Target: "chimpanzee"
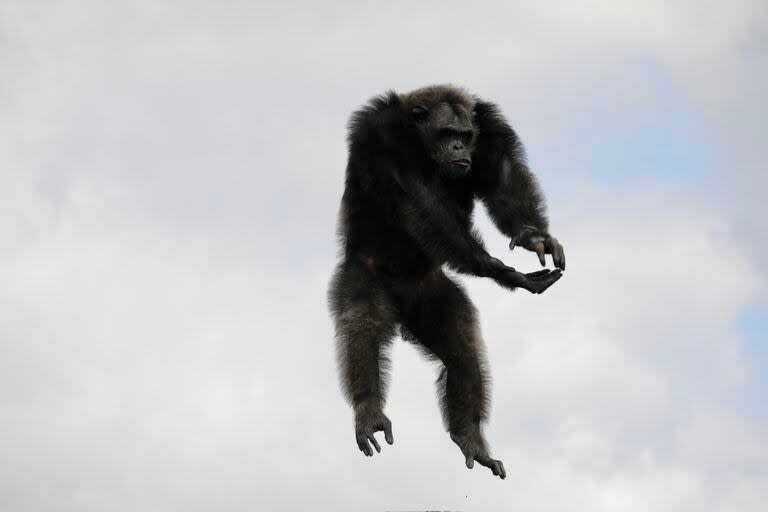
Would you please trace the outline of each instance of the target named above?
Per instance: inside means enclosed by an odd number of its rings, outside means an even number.
[[[488,376],[476,310],[462,287],[443,272],[443,265],[457,272],[490,278],[508,289],[522,288],[539,295],[560,278],[566,262],[562,245],[549,234],[543,199],[536,181],[526,165],[524,150],[515,132],[503,118],[498,107],[449,84],[425,87],[406,94],[390,92],[375,98],[350,117],[348,139],[349,155],[339,220],[341,257],[328,290],[329,307],[335,323],[338,361],[344,392],[354,408],[357,447],[368,457],[381,448],[373,434],[382,430],[388,444],[394,443],[390,421],[384,414],[389,343],[398,332],[443,364],[438,383],[444,421],[452,439],[460,448],[470,469],[476,461],[504,479],[506,475],[502,462],[491,457],[480,426],[488,418]],[[536,252],[543,267],[546,254],[551,254],[556,269],[522,274],[488,254],[471,222],[475,198],[482,200],[498,229],[511,238],[510,248],[517,246]]]

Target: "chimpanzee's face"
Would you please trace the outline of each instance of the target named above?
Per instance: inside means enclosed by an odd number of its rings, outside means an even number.
[[[476,136],[476,129],[474,125],[472,113],[466,110],[464,106],[456,104],[441,103],[430,109],[422,106],[415,106],[412,112],[416,120],[422,139],[441,174],[448,178],[456,178],[464,176],[470,172]]]

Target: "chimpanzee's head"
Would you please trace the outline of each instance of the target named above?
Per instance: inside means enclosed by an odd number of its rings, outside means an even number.
[[[470,172],[477,131],[473,119],[474,100],[462,91],[450,86],[434,86],[414,91],[403,96],[403,105],[415,122],[423,143],[441,175],[447,178],[463,177]]]

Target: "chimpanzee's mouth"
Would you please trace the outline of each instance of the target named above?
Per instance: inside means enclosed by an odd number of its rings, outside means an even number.
[[[472,162],[468,159],[459,159],[452,162],[455,165],[457,165],[465,168],[470,166]]]

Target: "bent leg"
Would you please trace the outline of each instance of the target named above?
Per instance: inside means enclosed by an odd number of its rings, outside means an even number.
[[[329,307],[335,323],[337,358],[341,382],[346,397],[355,410],[356,438],[359,448],[368,456],[373,455],[369,442],[380,452],[380,448],[372,433],[384,430],[387,443],[392,444],[391,422],[382,413],[386,398],[387,376],[389,361],[386,351],[395,333],[395,310],[390,299],[385,291],[365,267],[352,263],[343,262],[338,267],[329,286],[328,295]]]
[[[423,294],[418,303],[407,315],[406,326],[420,344],[444,364],[438,382],[438,389],[445,423],[453,441],[460,447],[465,456],[467,466],[471,468],[474,460],[490,468],[496,476],[506,477],[502,462],[490,458],[486,442],[482,435],[481,426],[488,418],[489,406],[489,381],[485,352],[475,308],[462,288],[441,272],[425,285]]]

